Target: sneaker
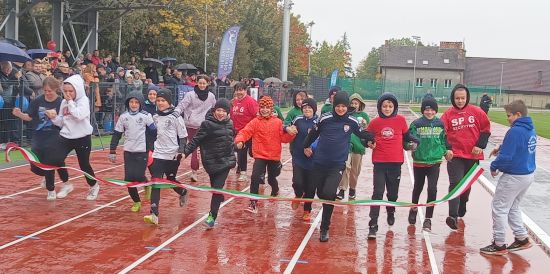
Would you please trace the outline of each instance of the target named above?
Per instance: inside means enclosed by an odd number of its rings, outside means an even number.
[[[132,208],[131,206],[131,211],[134,212],[139,212],[141,208],[141,202],[134,202]]]
[[[40,182],[40,187],[44,189],[46,189],[46,183],[45,179]]]
[[[495,242],[491,242],[493,243],[483,248],[480,248],[480,252],[485,254],[494,255],[505,255],[508,253],[508,249],[507,249],[505,244],[501,246],[496,245]]]
[[[336,197],[337,200],[343,200],[345,196],[345,191],[342,189],[340,189]]]
[[[297,210],[299,208],[300,204],[300,202],[298,201],[292,201],[291,203],[291,207],[293,210]],[[299,198],[301,197],[297,197],[295,198]]]
[[[371,225],[373,226],[369,226],[369,228],[368,237],[367,237],[369,240],[376,239],[376,234],[378,229],[378,225]]]
[[[96,184],[90,188],[90,189],[86,198],[88,200],[96,200],[98,196],[99,190],[100,188],[99,183],[96,182]]]
[[[320,239],[319,237],[320,242],[327,242],[329,240],[329,236],[328,229],[321,229],[320,232]]]
[[[70,183],[64,183],[61,189],[57,194],[57,198],[61,198],[59,199],[65,198],[68,194],[74,190],[74,186]]]
[[[458,216],[462,218],[463,217],[465,216],[467,210],[466,209],[466,203],[462,203],[462,201],[459,206],[458,212]]]
[[[215,219],[212,214],[213,213],[209,213],[209,214],[204,224],[206,225],[207,229],[212,229],[214,227],[215,223]]]
[[[387,222],[389,226],[393,226],[395,222],[395,217],[393,212],[391,213],[388,212],[387,215],[388,213],[387,218]]]
[[[188,201],[188,194],[187,190],[184,190],[184,191],[183,195],[180,195],[179,200],[179,206],[181,207],[185,207]]]
[[[256,214],[258,212],[257,207],[257,202],[255,201],[250,201],[250,203],[246,210],[247,211],[251,213]]]
[[[198,180],[197,171],[193,170],[192,170],[191,174],[191,178],[190,178],[192,182],[197,182]]]
[[[457,230],[458,228],[457,223],[457,219],[456,217],[452,217],[450,216],[446,218],[446,223],[449,227],[450,228],[454,230]]]
[[[350,187],[348,199],[352,200],[356,198],[356,190],[351,188]]]
[[[303,218],[302,216],[303,221],[310,222],[311,220],[311,212],[309,211],[304,211]]]
[[[509,246],[507,248],[508,251],[517,251],[527,249],[531,247],[532,247],[532,243],[529,240],[529,238],[525,238],[524,240],[519,240],[516,238],[514,242]]]
[[[150,224],[157,225],[159,224],[159,220],[157,215],[153,214],[149,215],[144,216],[144,222]]]
[[[423,223],[423,227],[422,227],[424,231],[431,232],[431,219],[427,218],[426,218]]]
[[[418,208],[412,208],[409,210],[409,214],[408,219],[409,224],[413,225],[416,224],[416,220]]]
[[[145,198],[145,200],[149,200],[151,199],[152,187],[153,186],[145,186],[144,188],[145,194],[144,192]]]
[[[52,200],[56,200],[56,192],[54,191],[48,191],[47,194],[47,200],[51,201]]]
[[[277,197],[279,193],[279,189],[278,187],[276,188],[272,188],[270,196],[275,197]]]
[[[0,146],[0,150],[5,150],[7,145],[7,143],[1,143]]]
[[[239,182],[244,182],[248,180],[246,179],[248,179],[246,174],[244,173],[240,173],[240,174],[237,180]]]

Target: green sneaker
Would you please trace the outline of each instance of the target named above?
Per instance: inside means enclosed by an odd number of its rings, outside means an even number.
[[[152,186],[146,186],[144,187],[145,193],[145,200],[150,200],[151,198]]]
[[[158,225],[159,221],[157,216],[154,214],[150,214],[152,215],[148,215],[144,216],[144,222],[149,224]]]
[[[134,202],[132,208],[131,206],[131,211],[134,212],[139,212],[141,208],[141,202]]]
[[[205,222],[205,224],[207,228],[208,229],[212,229],[214,227],[215,223],[215,219],[212,214],[213,213],[209,213],[209,214]]]

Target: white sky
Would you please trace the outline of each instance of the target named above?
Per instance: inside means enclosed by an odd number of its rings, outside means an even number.
[[[437,0],[389,0],[383,1],[355,0],[340,0],[336,1],[320,0],[293,0],[292,13],[300,15],[302,23],[315,22],[312,31],[313,45],[317,41],[326,41],[333,43],[338,40],[347,32],[351,47],[353,68],[355,69],[359,62],[367,56],[372,47],[377,47],[383,44],[386,39],[419,36],[424,44],[439,43],[439,41],[464,41],[468,57],[493,57],[550,60],[550,1],[546,0]]]

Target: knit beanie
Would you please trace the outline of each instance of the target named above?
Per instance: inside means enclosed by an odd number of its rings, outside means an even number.
[[[150,84],[149,83],[148,88],[147,90],[149,91],[153,90],[158,92],[160,89],[159,87],[154,84]]]
[[[314,115],[317,111],[317,105],[316,101],[312,98],[306,98],[306,99],[302,101],[302,103],[301,107],[302,111],[305,106],[310,106],[313,110]]]
[[[424,113],[424,110],[429,109],[433,109],[437,114],[438,108],[438,104],[436,100],[432,98],[427,98],[423,100],[421,106],[421,113]]]
[[[219,108],[221,108],[225,110],[228,114],[230,111],[230,103],[227,99],[223,98],[221,98],[217,100],[215,104],[214,109],[215,110]]]
[[[272,98],[269,96],[263,96],[259,101],[259,108],[266,107],[273,109],[274,105]]]
[[[333,101],[333,108],[340,104],[344,104],[345,106],[349,106],[349,97],[346,91],[338,91],[335,95]]]
[[[160,97],[165,99],[170,105],[172,104],[172,100],[171,91],[168,89],[160,89],[157,93],[157,98]]]

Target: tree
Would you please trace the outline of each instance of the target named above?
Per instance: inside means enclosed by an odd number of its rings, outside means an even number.
[[[347,75],[351,75],[352,71],[351,64],[351,56],[349,43],[347,41],[347,36],[345,33],[341,40],[338,41],[333,45],[325,41],[320,44],[318,43],[312,53],[311,60],[312,71],[314,74],[326,77],[335,69],[339,69],[339,76],[344,77]]]

